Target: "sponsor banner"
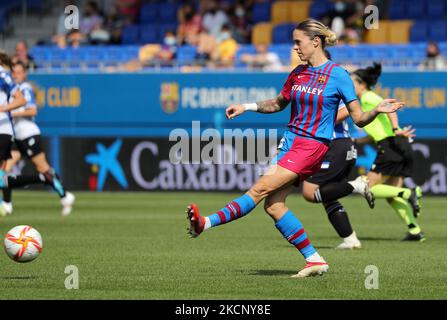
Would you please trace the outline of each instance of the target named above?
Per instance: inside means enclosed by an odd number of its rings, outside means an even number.
[[[280,113],[265,115],[252,112],[227,122],[223,110],[231,104],[259,101],[276,98],[287,78],[287,73],[217,73],[209,73],[178,73],[98,74],[37,74],[29,75],[35,89],[37,102],[40,108],[37,120],[45,134],[63,136],[147,136],[166,137],[172,129],[179,128],[190,129],[192,121],[199,121],[203,124],[202,129],[211,128],[221,129],[230,128],[283,128],[289,122],[290,112],[286,110]],[[384,72],[375,90],[384,97],[393,97],[406,102],[406,108],[398,114],[402,125],[413,125],[417,129],[419,138],[438,138],[447,137],[447,72]],[[311,94],[322,94],[314,88],[300,88]]]
[[[225,159],[230,158],[229,164],[212,164],[201,161],[191,161],[187,163],[175,163],[172,159],[172,148],[178,142],[160,138],[126,138],[122,139],[110,138],[63,138],[61,142],[61,165],[64,181],[68,189],[78,190],[105,191],[109,190],[122,191],[230,191],[243,192],[250,188],[259,177],[266,164],[251,164],[246,162],[250,154],[238,155],[234,141],[229,143],[222,142],[216,150]],[[440,195],[447,195],[447,158],[445,150],[446,142],[438,140],[418,140],[412,144],[415,151],[415,164],[414,177],[406,180],[407,185],[412,187],[416,184],[421,185],[425,194]],[[356,172],[352,172],[352,177],[364,173],[369,169],[375,158],[375,150],[373,146],[367,145],[359,148]],[[265,155],[274,150],[276,144],[266,139],[263,143]],[[202,142],[199,147],[201,152],[206,148],[207,144]],[[193,143],[191,142],[189,151],[193,152]],[[236,161],[238,157],[243,161]]]

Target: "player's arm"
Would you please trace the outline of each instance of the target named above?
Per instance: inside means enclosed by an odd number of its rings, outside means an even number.
[[[20,90],[17,90],[14,94],[13,96],[14,98],[12,102],[5,105],[0,106],[0,111],[3,112],[7,112],[18,108],[22,106],[26,105],[27,102],[25,98]]]
[[[27,117],[33,117],[37,115],[37,108],[35,107],[31,107],[33,108],[26,108],[26,110],[20,112],[16,112],[12,113],[12,117],[14,118]]]
[[[389,113],[387,114],[390,120],[392,125],[393,131],[397,136],[401,136],[409,138],[413,138],[416,136],[415,133],[416,129],[415,129],[411,126],[407,126],[402,129],[400,128],[397,114],[395,113]]]
[[[362,111],[358,100],[354,100],[347,104],[347,108],[351,117],[356,125],[360,127],[364,127],[370,123],[375,119],[378,114],[383,113],[393,113],[402,108],[405,104],[395,99],[384,99],[373,109],[371,111],[365,112]]]
[[[229,106],[226,110],[226,115],[228,119],[232,119],[246,111],[254,111],[260,113],[273,113],[281,111],[286,108],[289,103],[289,100],[285,98],[281,93],[275,99],[267,100],[254,103],[243,104],[233,105]]]
[[[341,123],[349,117],[349,113],[346,107],[347,106],[344,106],[340,108],[339,107],[336,120],[336,124],[340,124]]]

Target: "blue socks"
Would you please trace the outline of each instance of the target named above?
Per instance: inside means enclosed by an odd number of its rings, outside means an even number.
[[[244,195],[238,198],[231,202],[222,209],[216,213],[212,214],[208,217],[210,221],[212,227],[229,222],[233,220],[237,219],[246,215],[253,210],[256,206],[254,201],[248,194],[244,194]]]
[[[291,211],[287,211],[283,217],[278,221],[276,222],[275,226],[287,240],[299,250],[304,257],[306,259],[316,253],[315,249],[310,242],[304,229],[300,221],[295,217]]]

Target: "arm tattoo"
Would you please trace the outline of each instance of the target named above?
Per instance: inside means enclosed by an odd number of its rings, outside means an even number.
[[[267,100],[258,102],[256,103],[258,107],[258,108],[257,112],[262,113],[273,113],[281,111],[285,108],[286,108],[289,102],[287,99],[286,99],[281,95],[280,95],[275,99]]]

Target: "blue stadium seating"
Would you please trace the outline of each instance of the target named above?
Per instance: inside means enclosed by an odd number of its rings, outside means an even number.
[[[157,19],[157,15],[158,7],[156,3],[147,3],[142,6],[142,7],[140,11],[140,23],[143,24],[148,24],[155,23]]]
[[[137,26],[127,26],[123,28],[122,37],[122,43],[125,44],[135,44],[139,43],[140,35],[139,36],[140,28]]]
[[[436,41],[438,42],[447,40],[447,21],[443,20],[444,21],[434,21],[429,24],[429,31],[428,35],[430,40]]]
[[[427,21],[416,21],[412,27],[411,26],[410,35],[410,41],[413,42],[420,42],[427,41],[429,36],[428,30],[429,24]]]
[[[427,2],[427,18],[437,20],[443,18],[446,14],[446,9],[447,5],[445,0],[433,0]]]
[[[406,20],[407,19],[418,19],[421,17],[425,17],[426,15],[426,2],[422,0],[409,0],[407,4]]]
[[[158,27],[155,25],[141,25],[140,28],[139,37],[139,41],[137,41],[141,44],[155,43],[159,43],[160,41],[160,36]]]
[[[158,7],[158,16],[159,22],[164,22],[164,23],[168,22],[171,23],[177,22],[177,15],[178,5],[174,3],[160,3]]]
[[[319,19],[321,18],[330,12],[334,9],[334,7],[333,3],[326,0],[319,0],[313,2],[310,7],[309,12],[310,17],[314,18],[315,19]]]
[[[253,23],[255,24],[261,22],[268,22],[270,21],[271,7],[271,3],[269,2],[265,2],[261,3],[256,3],[253,7],[252,15]]]
[[[187,65],[192,63],[195,57],[196,53],[196,48],[193,46],[186,45],[188,46],[182,46],[178,49],[176,57],[177,59],[178,64],[181,66]]]
[[[406,19],[407,17],[407,0],[392,0],[389,6],[389,10],[388,15],[389,19],[394,20],[402,19]]]
[[[289,45],[292,41],[292,37],[293,31],[295,28],[295,24],[280,24],[275,27],[274,28],[272,32],[272,43],[276,44],[289,43]]]

